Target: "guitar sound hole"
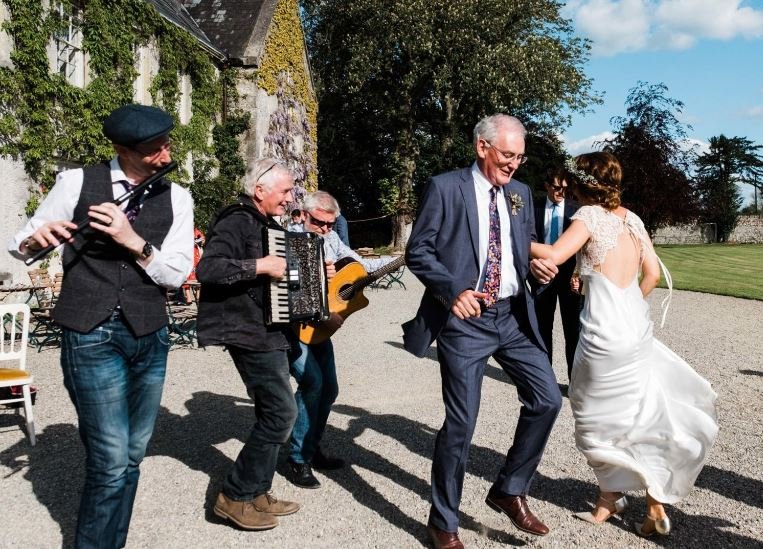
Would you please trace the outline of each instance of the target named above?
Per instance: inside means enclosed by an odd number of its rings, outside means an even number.
[[[352,299],[354,296],[355,291],[352,291],[352,288],[350,284],[341,287],[339,293],[340,297],[341,297],[348,301]]]

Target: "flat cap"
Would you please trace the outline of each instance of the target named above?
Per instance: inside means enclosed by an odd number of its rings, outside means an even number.
[[[129,104],[116,109],[104,120],[102,128],[104,134],[112,143],[129,147],[147,142],[169,133],[174,128],[174,122],[171,116],[159,108],[137,104]]]

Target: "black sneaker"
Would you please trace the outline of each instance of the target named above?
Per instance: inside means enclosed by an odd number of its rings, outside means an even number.
[[[318,470],[337,470],[342,468],[346,465],[343,459],[325,456],[319,448],[313,457],[311,463],[314,468]]]
[[[311,466],[309,463],[299,463],[288,461],[288,465],[289,469],[287,479],[298,487],[310,489],[317,489],[322,485],[313,474]]]

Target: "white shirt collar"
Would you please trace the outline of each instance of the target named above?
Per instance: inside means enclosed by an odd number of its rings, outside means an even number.
[[[114,156],[110,162],[110,167],[112,183],[116,183],[125,180],[131,183],[132,182],[126,175],[120,165],[117,156]]]
[[[484,175],[479,168],[476,162],[472,166],[471,172],[475,183],[475,189],[481,194],[487,196],[490,192],[494,186]]]

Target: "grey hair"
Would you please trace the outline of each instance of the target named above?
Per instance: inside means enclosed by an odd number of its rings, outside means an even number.
[[[480,138],[492,143],[498,136],[499,131],[503,130],[508,133],[520,135],[524,140],[527,133],[526,129],[520,120],[515,117],[505,114],[500,113],[488,116],[480,120],[476,125],[473,132],[473,143],[475,148]]]
[[[328,213],[337,215],[341,214],[339,205],[335,198],[325,191],[316,191],[306,195],[303,202],[303,209],[309,212],[318,209],[326,211]]]
[[[270,190],[278,179],[278,174],[287,173],[291,178],[291,172],[282,161],[274,158],[260,158],[249,163],[242,181],[243,192],[252,198],[255,192],[255,188],[258,183],[266,190]]]

